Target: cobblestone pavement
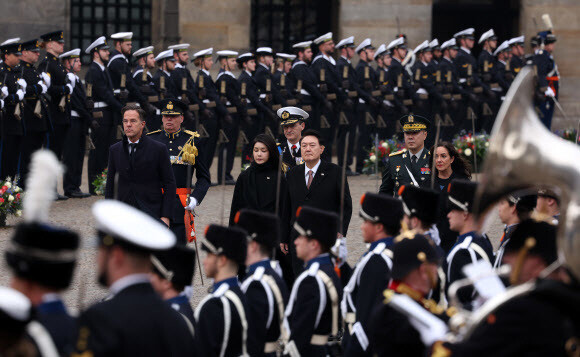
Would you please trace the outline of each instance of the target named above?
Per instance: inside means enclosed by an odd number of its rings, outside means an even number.
[[[64,293],[65,300],[70,307],[77,309],[85,308],[106,295],[106,290],[98,286],[96,282],[96,253],[95,224],[91,212],[91,205],[103,197],[93,197],[84,199],[71,199],[54,203],[50,213],[50,219],[53,224],[67,227],[76,231],[82,236],[82,246],[74,279],[71,289]],[[380,183],[376,178],[367,176],[359,176],[348,178],[353,204],[353,214],[347,236],[347,245],[349,254],[348,261],[352,266],[361,255],[366,248],[360,233],[361,220],[358,215],[360,197],[367,191],[377,192]],[[196,219],[197,232],[202,232],[206,225],[213,223],[227,222],[229,217],[230,205],[234,187],[229,185],[224,187],[212,187],[197,211],[199,215]],[[0,228],[0,252],[3,252],[17,223],[21,219],[14,217],[8,217],[6,228]],[[191,303],[194,307],[207,293],[210,282],[204,277],[205,286],[201,286],[200,273],[196,270],[194,281],[194,296]],[[488,234],[496,247],[502,231],[502,227],[495,214],[492,218]],[[10,273],[5,263],[1,263],[0,274],[0,285],[8,285]],[[236,178],[239,173],[240,161],[236,159],[233,174]],[[82,187],[82,191],[89,191],[85,176]],[[212,177],[216,177],[215,164],[211,171]],[[86,175],[86,164],[84,174]]]

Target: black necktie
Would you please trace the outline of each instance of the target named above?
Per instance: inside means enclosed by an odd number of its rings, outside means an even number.
[[[412,163],[415,164],[417,163],[417,156],[413,155],[412,158]]]
[[[136,145],[138,144],[134,143],[130,143],[129,146],[129,152],[130,156],[134,156],[133,155],[136,149]]]

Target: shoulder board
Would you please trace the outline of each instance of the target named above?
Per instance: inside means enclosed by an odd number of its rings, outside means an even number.
[[[147,133],[147,135],[150,135],[155,134],[161,132],[160,128],[159,130],[157,130]]]
[[[403,153],[407,151],[407,149],[403,149],[401,150],[400,150],[396,152],[390,154],[389,157],[398,155]]]
[[[188,130],[185,130],[183,131],[191,136],[199,137],[200,135],[196,132]]]

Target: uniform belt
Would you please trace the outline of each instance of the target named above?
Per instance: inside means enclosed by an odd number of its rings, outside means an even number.
[[[328,342],[329,336],[327,335],[313,335],[310,341],[310,342],[312,345],[325,346]]]
[[[94,104],[94,108],[105,108],[109,106],[106,102],[95,102]]]
[[[176,188],[176,194],[179,195],[186,195],[190,193],[191,191],[191,189],[185,188]]]
[[[277,348],[277,342],[266,342],[265,345],[264,349],[264,353],[267,354],[276,352]]]
[[[79,113],[77,111],[73,110],[71,110],[71,116],[76,117],[80,117]]]

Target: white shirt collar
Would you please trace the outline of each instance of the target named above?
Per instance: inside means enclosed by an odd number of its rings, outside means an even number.
[[[139,138],[136,142],[131,142],[131,141],[128,137],[127,140],[130,145],[131,144],[138,144],[140,140]]]
[[[344,56],[340,56],[343,58],[350,64],[351,62],[349,59]]]
[[[443,57],[443,58],[450,62],[452,62],[451,58],[446,56]]]
[[[101,71],[105,71],[105,66],[95,61],[93,62],[98,65],[100,67]]]
[[[418,153],[414,154],[412,154],[409,150],[409,154],[411,158],[414,156],[416,156],[418,160],[420,158],[425,148],[423,147]]]
[[[164,70],[162,71],[168,75],[166,76],[170,76],[170,73],[168,71]]]
[[[176,62],[175,64],[175,68],[184,68],[184,66],[179,63]]]
[[[401,60],[397,59],[399,58],[393,57],[392,58],[392,59],[397,61],[397,62],[401,63]]]
[[[299,60],[295,62],[292,66],[292,68],[293,68],[298,65],[301,64],[307,65],[306,64],[304,61],[301,60]]]
[[[251,77],[252,77],[252,73],[250,71],[246,70],[244,71]]]
[[[292,146],[292,145],[296,145],[297,150],[300,150],[300,141],[295,144],[290,143],[287,139],[288,148],[290,148],[291,150]]]
[[[204,69],[201,70],[207,75],[210,76],[210,75],[209,71],[208,71]]]
[[[498,59],[499,62],[505,65],[506,65],[506,62],[504,60]]]
[[[462,46],[461,49],[462,49],[469,54],[471,54],[471,51],[465,47]]]
[[[424,66],[427,66],[429,64],[425,63],[427,62],[421,61]]]
[[[313,171],[313,176],[315,176],[318,169],[321,163],[321,160],[319,159],[318,163],[311,169],[305,164],[305,175],[307,179],[308,177],[308,172],[311,170]]]
[[[266,65],[260,62],[259,65],[260,65],[269,70],[269,67]]]
[[[111,295],[116,295],[126,288],[130,286],[142,283],[149,283],[149,274],[131,274],[117,280],[111,285],[109,290]]]
[[[322,54],[322,57],[334,65],[336,64],[335,59],[325,54]]]

